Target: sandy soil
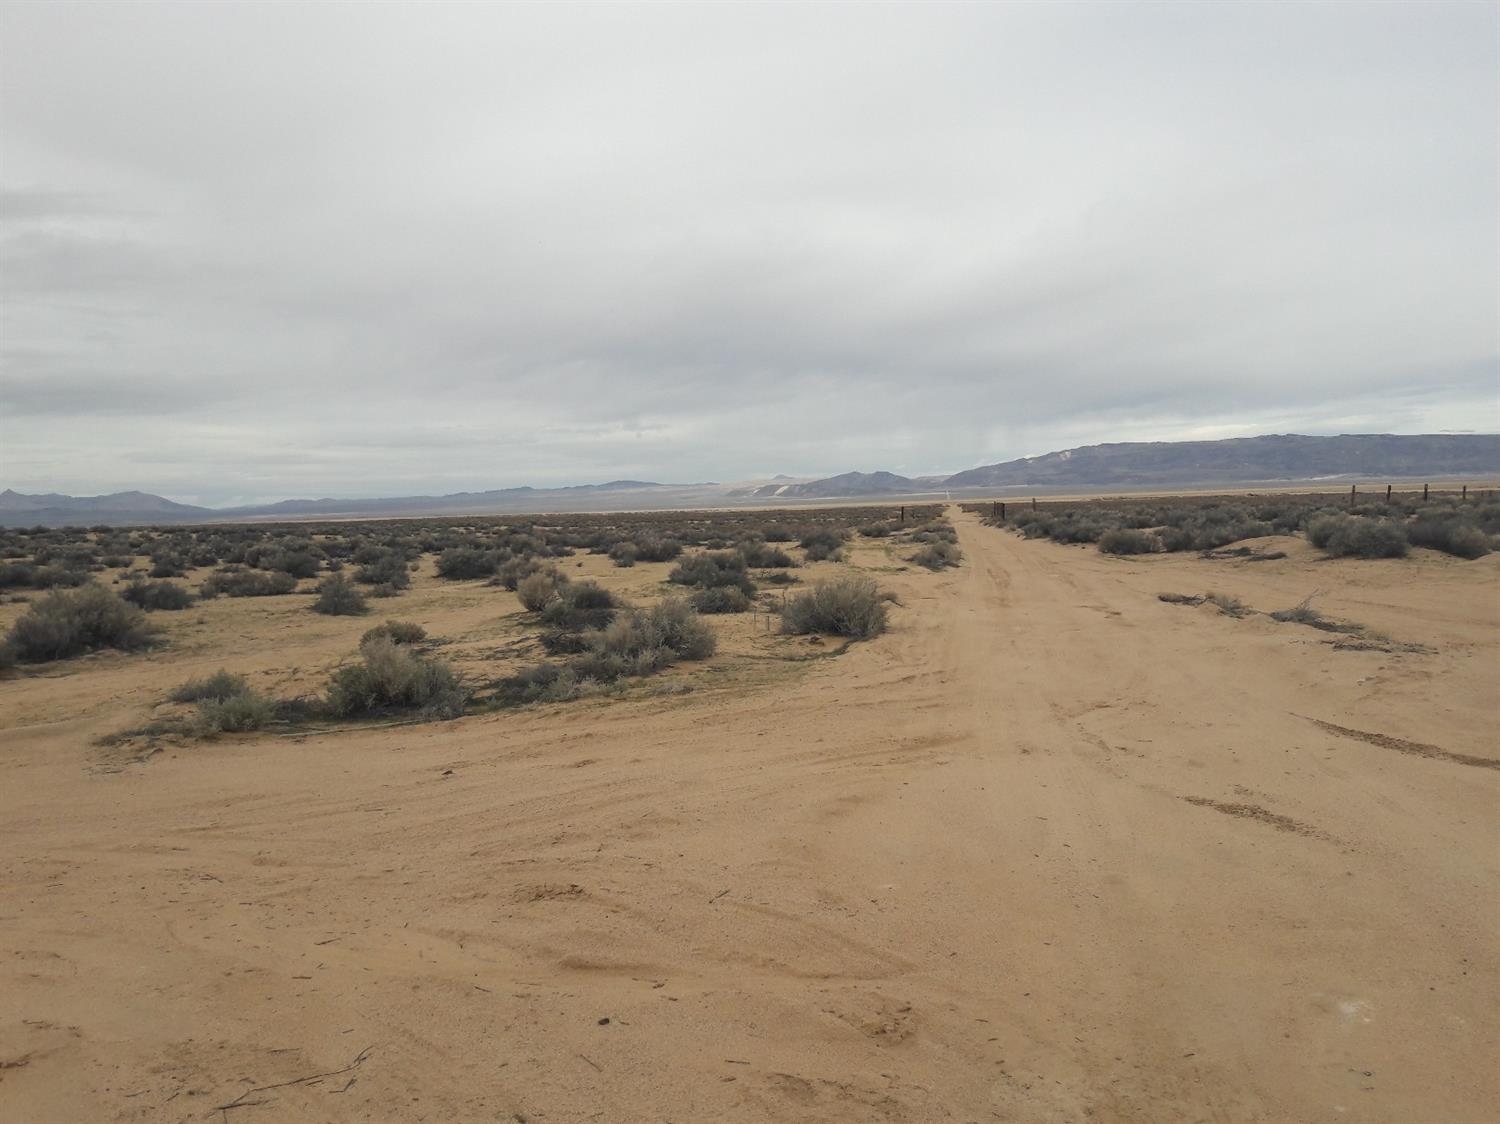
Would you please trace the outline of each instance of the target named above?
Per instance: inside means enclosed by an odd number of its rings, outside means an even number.
[[[147,656],[96,656],[0,686],[0,1118],[18,1121],[502,1120],[515,1121],[1484,1121],[1500,1113],[1500,743],[1500,559],[1323,562],[1292,540],[1284,561],[1125,558],[1018,538],[958,516],[966,564],[951,573],[879,572],[901,599],[890,634],[833,658],[787,659],[818,647],[758,636],[743,618],[716,665],[677,677],[693,688],[469,718],[455,723],[193,744],[132,764],[90,744],[94,735],[139,720],[170,686],[227,662],[272,688],[315,682],[370,622],[312,619],[303,606],[218,602],[178,616],[171,650]],[[1319,608],[1389,636],[1392,650],[1337,650],[1317,629],[1159,602],[1157,592],[1209,590],[1269,611],[1322,589]],[[494,591],[426,583],[391,607],[479,650],[511,628]],[[625,570],[612,579],[643,587],[653,575]],[[886,569],[872,545],[855,562]]]

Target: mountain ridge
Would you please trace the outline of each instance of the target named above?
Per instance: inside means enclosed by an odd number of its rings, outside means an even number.
[[[552,488],[527,485],[433,496],[298,499],[217,509],[185,504],[136,490],[86,497],[0,491],[0,526],[219,522],[254,519],[325,517],[374,518],[541,513],[548,511],[710,506],[788,501],[931,497],[936,493],[1022,488],[1083,489],[1270,485],[1365,478],[1374,481],[1500,476],[1500,434],[1340,435],[1325,437],[1284,434],[1208,441],[1103,443],[979,466],[949,475],[909,477],[886,471],[855,471],[814,479],[779,476],[738,485],[700,484],[674,485],[628,479]]]

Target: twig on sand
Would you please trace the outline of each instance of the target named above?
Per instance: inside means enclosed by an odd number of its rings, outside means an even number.
[[[580,1053],[577,1055],[597,1071],[602,1072],[602,1067],[600,1066],[590,1058]]]
[[[731,892],[731,890],[727,888],[714,895],[709,901],[709,904],[712,904],[725,896]]]
[[[361,1066],[372,1050],[374,1046],[367,1046],[347,1065],[339,1069],[310,1075],[286,1081],[246,1090],[232,1101],[215,1107],[215,1111],[225,1112],[229,1109],[267,1103],[263,1100],[249,1102],[246,1098],[255,1094],[298,1085],[308,1084],[329,1077],[349,1072]]]

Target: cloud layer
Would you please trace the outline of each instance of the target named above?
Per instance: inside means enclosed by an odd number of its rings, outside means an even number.
[[[1090,441],[1302,432],[1500,429],[1499,15],[1493,5],[496,6],[493,5],[8,5],[0,15],[0,415],[3,482],[25,490],[100,491],[134,486],[204,502],[575,483],[623,476],[678,481],[857,468],[941,472]]]

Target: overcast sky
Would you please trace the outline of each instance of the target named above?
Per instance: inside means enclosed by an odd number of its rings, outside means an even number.
[[[942,472],[1099,441],[1306,433],[1500,431],[1500,4],[599,4],[8,3],[0,5],[1,487],[82,494],[137,488],[200,503],[582,483],[627,477],[679,482],[863,470]]]

